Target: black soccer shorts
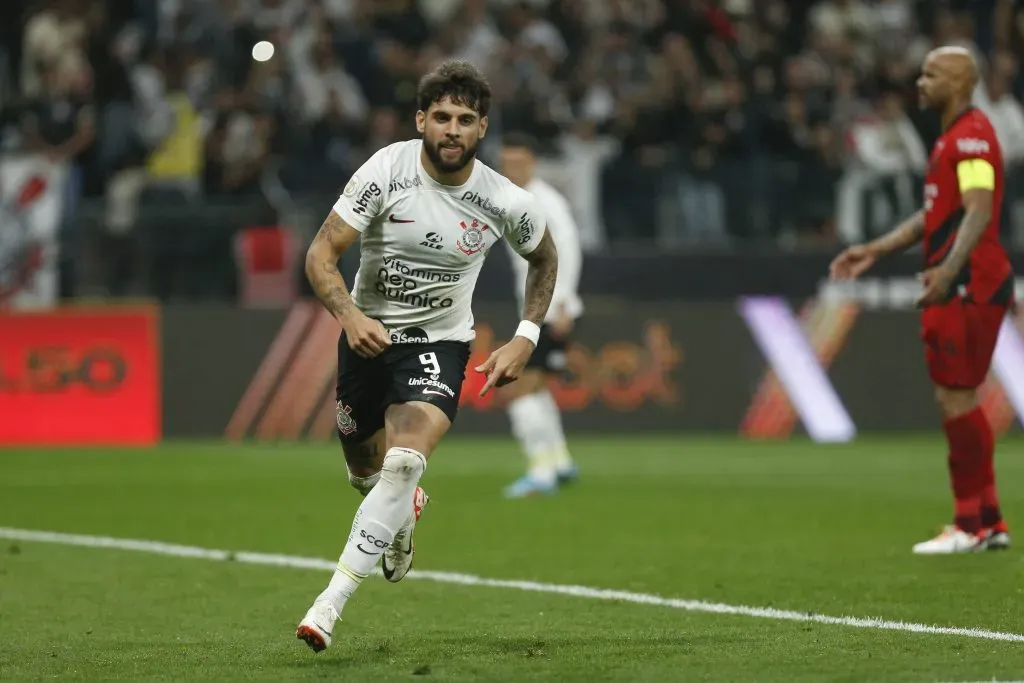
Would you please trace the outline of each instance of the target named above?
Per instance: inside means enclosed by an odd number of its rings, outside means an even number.
[[[550,374],[561,374],[567,371],[567,350],[569,343],[569,338],[556,338],[552,333],[550,326],[546,323],[541,326],[537,345],[526,365],[526,369],[538,369]]]
[[[343,332],[338,341],[337,424],[339,438],[346,442],[358,443],[371,437],[384,426],[386,411],[389,405],[414,401],[430,403],[440,408],[453,424],[457,413],[462,385],[470,353],[470,344],[463,342],[445,341],[429,343],[394,344],[377,357],[370,359],[363,358],[350,349]]]

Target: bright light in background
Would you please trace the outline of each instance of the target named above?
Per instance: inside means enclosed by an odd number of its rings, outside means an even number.
[[[992,367],[995,374],[1003,388],[1020,421],[1024,425],[1024,342],[1011,314],[1004,318],[995,350]]]
[[[740,311],[762,353],[781,383],[811,438],[818,443],[850,442],[855,436],[856,428],[788,304],[781,297],[749,297],[741,300]]]
[[[268,41],[264,40],[256,43],[252,49],[252,58],[256,61],[261,62],[265,62],[269,60],[273,57],[275,50],[274,45]]]

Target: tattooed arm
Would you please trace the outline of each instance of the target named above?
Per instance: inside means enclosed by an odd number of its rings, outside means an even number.
[[[547,314],[555,288],[558,265],[558,257],[555,245],[549,231],[545,231],[541,241],[534,250],[524,256],[529,264],[525,287],[525,294],[522,318],[538,325],[542,324]]]
[[[341,218],[333,209],[328,215],[307,251],[305,263],[305,272],[313,289],[325,307],[342,325],[350,347],[362,357],[374,357],[386,348],[390,343],[382,324],[378,321],[367,318],[356,306],[339,271],[337,263],[340,257],[358,240],[360,233]]]
[[[924,290],[917,302],[918,307],[941,303],[949,297],[949,291],[960,274],[969,263],[974,250],[999,209],[995,201],[997,184],[1000,180],[996,169],[1001,161],[993,151],[996,147],[995,141],[988,139],[989,132],[978,130],[979,137],[956,140],[956,151],[968,155],[958,161],[956,171],[964,216],[958,228],[954,243],[943,261],[919,274]]]
[[[918,243],[923,235],[925,223],[925,210],[919,210],[891,231],[866,244],[854,245],[846,249],[833,260],[830,266],[830,274],[833,280],[851,280],[858,277],[872,267],[878,259],[889,254],[901,252]]]
[[[884,256],[889,254],[901,252],[919,243],[924,232],[925,218],[924,210],[919,210],[888,233],[881,236],[865,245],[878,257]]]
[[[558,260],[556,247],[549,233],[545,230],[533,249],[520,255],[529,262],[520,330],[532,323],[534,335],[545,319],[553,294],[557,277]],[[531,339],[526,337],[527,332],[518,331],[511,341],[492,353],[486,362],[476,367],[476,371],[483,373],[488,377],[480,392],[481,397],[494,386],[500,387],[515,381],[525,367],[536,345],[536,336]],[[532,227],[528,234],[533,237]],[[522,245],[525,241],[516,243]]]
[[[993,192],[985,189],[972,189],[962,194],[962,202],[965,214],[958,229],[955,241],[943,264],[953,276],[960,273],[967,264],[973,251],[993,217],[993,207],[994,203]]]
[[[360,233],[350,226],[332,210],[322,224],[316,236],[308,248],[305,263],[305,272],[314,291],[331,314],[341,322],[353,310],[354,304],[337,266],[338,259],[359,239]]]
[[[987,189],[971,189],[962,193],[962,202],[965,214],[958,228],[954,243],[945,259],[939,264],[926,270],[918,276],[923,285],[923,292],[917,300],[916,305],[920,307],[940,303],[949,296],[949,291],[957,277],[969,262],[972,253],[993,217],[993,192]]]

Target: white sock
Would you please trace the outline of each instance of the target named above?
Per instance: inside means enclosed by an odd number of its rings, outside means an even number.
[[[426,459],[420,452],[404,448],[390,448],[384,460],[379,481],[369,492],[356,512],[351,531],[335,572],[328,587],[322,595],[331,600],[339,616],[347,600],[362,580],[372,572],[380,557],[392,542],[395,534],[412,514],[414,492],[426,466]]]
[[[557,472],[565,471],[572,468],[574,464],[570,453],[568,449],[559,407],[553,396],[549,390],[545,389],[537,394],[544,407],[543,412],[546,425],[545,429],[549,459]]]
[[[556,478],[554,464],[550,461],[549,446],[549,420],[545,414],[546,407],[539,394],[535,393],[517,398],[508,405],[507,409],[512,431],[528,461],[530,477],[543,484],[553,484]]]

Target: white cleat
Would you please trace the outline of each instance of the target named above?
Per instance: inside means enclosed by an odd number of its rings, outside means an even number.
[[[1005,550],[1010,548],[1011,544],[1011,538],[1004,525],[1001,530],[991,528],[986,531],[986,538],[985,542],[987,550]]]
[[[321,652],[332,644],[332,632],[336,623],[340,618],[332,603],[323,597],[318,597],[308,611],[298,626],[296,632],[296,637],[304,642],[315,652]]]
[[[384,576],[389,582],[395,583],[403,579],[408,573],[412,566],[415,550],[413,539],[415,527],[429,499],[421,487],[417,487],[414,496],[414,513],[396,534],[392,543],[384,552],[381,559],[381,569]]]
[[[986,540],[982,537],[964,531],[953,525],[947,525],[939,535],[932,539],[913,545],[913,553],[923,555],[937,555],[970,553],[985,550],[987,546]]]

